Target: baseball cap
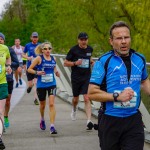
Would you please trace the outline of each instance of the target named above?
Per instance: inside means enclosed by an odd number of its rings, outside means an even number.
[[[87,33],[83,32],[81,32],[80,34],[79,32],[78,39],[88,39],[88,37]]]
[[[4,34],[0,32],[0,36],[5,42],[5,35]]]
[[[31,36],[34,37],[38,37],[38,33],[37,32],[33,32]]]

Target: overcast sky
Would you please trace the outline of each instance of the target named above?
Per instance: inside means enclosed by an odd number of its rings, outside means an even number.
[[[0,0],[0,14],[4,8],[4,4],[10,1],[11,0]]]

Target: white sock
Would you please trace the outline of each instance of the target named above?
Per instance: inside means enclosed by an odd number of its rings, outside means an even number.
[[[87,125],[89,122],[93,122],[91,120],[87,120]]]

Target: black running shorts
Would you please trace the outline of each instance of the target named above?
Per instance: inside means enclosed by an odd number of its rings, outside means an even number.
[[[140,112],[128,117],[115,117],[103,114],[100,120],[99,125],[99,137],[101,150],[143,150],[144,144],[144,131],[141,114]]]
[[[26,72],[28,82],[29,81],[31,81],[35,78],[37,78],[37,75],[29,73],[28,72],[27,70]]]
[[[73,82],[72,80],[72,88],[73,96],[76,97],[80,95],[81,94],[82,95],[87,94],[88,87],[89,83],[89,80],[84,80],[86,81],[77,82]]]
[[[12,94],[13,89],[13,85],[14,81],[7,81],[8,87],[8,94]]]
[[[50,95],[54,95],[55,97],[56,93],[56,86],[50,86],[52,87],[44,88],[37,88],[37,94],[40,102],[41,101],[45,101],[46,100],[46,96],[48,92],[48,98]]]

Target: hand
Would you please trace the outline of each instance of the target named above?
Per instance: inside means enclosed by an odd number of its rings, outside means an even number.
[[[131,89],[126,89],[120,93],[117,99],[118,100],[124,102],[130,101],[134,96],[134,91]]]
[[[76,61],[75,64],[76,65],[81,65],[82,63],[82,59],[80,59]]]
[[[11,74],[12,70],[10,66],[7,66],[6,68],[6,72],[9,74]]]
[[[46,74],[45,71],[37,71],[37,75],[45,75]]]
[[[60,73],[57,71],[56,70],[55,75],[58,77],[60,77]]]
[[[33,56],[29,57],[27,58],[30,62],[32,60]]]

